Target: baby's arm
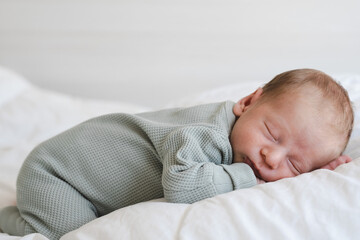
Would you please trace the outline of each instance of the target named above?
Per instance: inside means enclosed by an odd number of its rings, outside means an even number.
[[[186,203],[191,203],[223,193],[237,189],[250,187],[256,185],[256,179],[252,170],[247,164],[241,163],[230,164],[232,160],[232,151],[227,140],[227,135],[213,128],[204,126],[198,126],[194,127],[188,127],[177,130],[170,134],[163,146],[161,157],[163,164],[163,173],[162,180],[165,199],[171,202]]]

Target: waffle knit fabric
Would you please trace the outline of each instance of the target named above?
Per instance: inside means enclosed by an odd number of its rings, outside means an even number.
[[[232,149],[229,141],[229,137],[235,118],[232,109],[234,103],[229,101],[185,108],[169,109],[155,112],[143,113],[133,115],[118,113],[101,116],[82,123],[40,144],[29,154],[20,171],[17,183],[17,207],[7,207],[0,212],[0,229],[14,235],[23,235],[38,232],[51,239],[58,239],[66,233],[78,228],[96,218],[121,208],[141,202],[164,197],[168,201],[176,203],[191,203],[236,189],[250,187],[256,184],[256,179],[250,167],[242,163],[232,164]]]

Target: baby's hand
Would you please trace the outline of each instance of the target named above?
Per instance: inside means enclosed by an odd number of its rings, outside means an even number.
[[[259,178],[256,178],[257,182],[257,184],[261,184],[266,183],[265,181]]]

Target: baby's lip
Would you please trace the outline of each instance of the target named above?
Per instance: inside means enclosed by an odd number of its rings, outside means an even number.
[[[257,177],[262,179],[262,178],[258,169],[251,159],[246,156],[244,158],[244,163],[248,164],[252,169],[254,173]]]

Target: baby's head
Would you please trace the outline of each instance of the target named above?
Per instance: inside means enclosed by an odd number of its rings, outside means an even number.
[[[319,71],[311,69],[298,69],[279,74],[262,88],[260,88],[250,95],[242,99],[234,105],[233,112],[238,117],[231,132],[230,141],[234,152],[233,162],[244,162],[250,165],[254,171],[256,176],[266,181],[274,181],[282,178],[291,177],[320,168],[334,169],[341,164],[351,161],[348,156],[342,155],[351,134],[354,119],[352,107],[346,90],[337,83],[329,76]]]

